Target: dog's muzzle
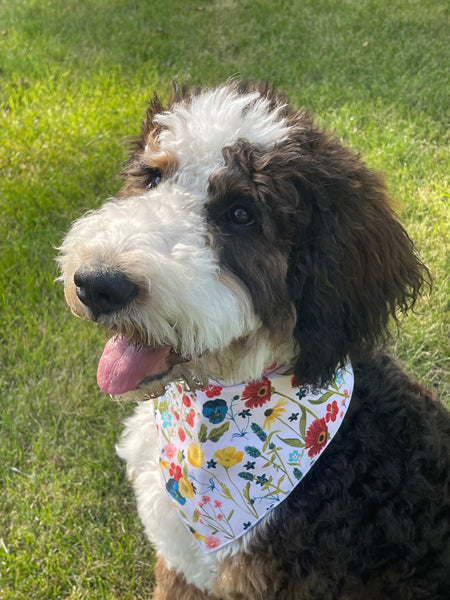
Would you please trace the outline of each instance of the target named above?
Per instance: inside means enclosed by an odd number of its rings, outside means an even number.
[[[82,266],[74,273],[74,281],[76,288],[76,295],[81,302],[90,309],[96,321],[102,315],[107,315],[115,312],[125,307],[129,304],[137,297],[139,288],[123,273],[119,271],[103,270],[99,268]]]

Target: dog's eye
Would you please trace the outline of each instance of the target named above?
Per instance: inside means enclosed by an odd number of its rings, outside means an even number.
[[[162,174],[159,168],[150,168],[149,171],[149,176],[151,179],[146,188],[147,191],[151,190],[157,187],[161,181],[162,179]]]
[[[255,224],[255,220],[251,211],[246,208],[242,206],[233,206],[228,213],[228,217],[231,222],[242,227],[246,227],[251,226]]]

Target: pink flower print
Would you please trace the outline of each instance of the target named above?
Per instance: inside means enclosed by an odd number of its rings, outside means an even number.
[[[202,496],[202,503],[205,504],[209,503],[210,501],[210,497],[206,495]]]
[[[218,516],[217,517],[218,521],[219,521],[223,520],[224,516],[224,515],[220,513],[216,515]]]
[[[171,460],[175,457],[177,453],[177,449],[175,445],[172,443],[170,443],[165,445],[163,449],[165,454],[165,458],[169,460]]]
[[[218,500],[215,500],[214,503],[215,508],[221,508],[222,504],[222,502]]]
[[[211,549],[213,549],[219,546],[220,544],[220,539],[214,536],[210,536],[206,538],[205,543],[206,548]]]

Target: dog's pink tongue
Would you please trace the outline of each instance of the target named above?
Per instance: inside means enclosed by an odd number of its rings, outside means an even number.
[[[117,336],[112,338],[107,342],[100,360],[97,373],[97,381],[100,388],[105,392],[112,395],[119,395],[135,389],[146,377],[158,375],[168,370],[169,365],[167,360],[171,350],[171,346],[149,347],[139,348],[132,344],[126,336]]]

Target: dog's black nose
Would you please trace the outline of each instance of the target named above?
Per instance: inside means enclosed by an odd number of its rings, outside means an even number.
[[[76,286],[76,293],[80,301],[90,308],[95,318],[103,314],[110,314],[117,311],[126,306],[138,295],[138,286],[131,281],[124,273],[117,271],[102,270],[89,267],[81,267],[74,273],[74,282]]]

